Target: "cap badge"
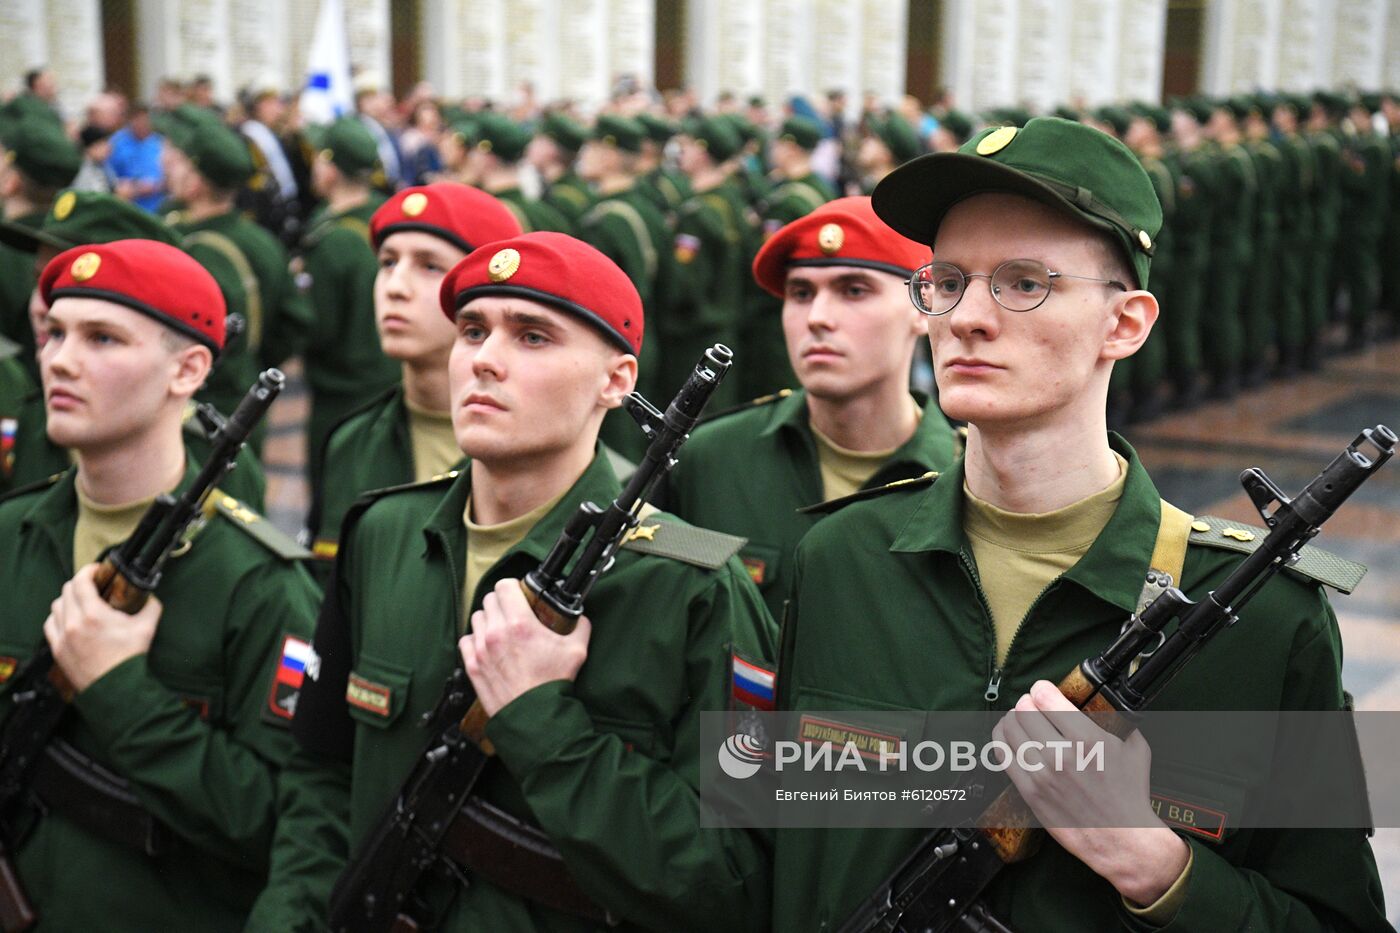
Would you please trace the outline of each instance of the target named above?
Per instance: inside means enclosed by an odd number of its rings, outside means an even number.
[[[828,223],[819,230],[817,239],[819,247],[824,254],[828,256],[836,254],[844,244],[844,231],[840,225],[833,223]]]
[[[1018,133],[1018,128],[1013,126],[1007,126],[995,130],[982,139],[975,148],[978,155],[990,156],[1004,149]]]
[[[493,256],[488,265],[488,276],[493,283],[503,282],[511,278],[519,269],[521,262],[521,255],[516,249],[506,248],[499,251]]]
[[[76,258],[70,268],[71,275],[76,282],[83,282],[89,280],[95,276],[101,264],[101,257],[93,252],[86,252]]]
[[[415,192],[405,197],[401,207],[403,214],[410,217],[415,217],[423,213],[427,206],[428,200],[426,194],[419,192]]]
[[[53,211],[53,215],[56,220],[63,221],[71,214],[76,204],[76,193],[69,191],[61,195],[54,205]]]
[[[1139,242],[1143,250],[1148,251],[1152,250],[1152,239],[1146,230],[1140,230],[1138,236]]]

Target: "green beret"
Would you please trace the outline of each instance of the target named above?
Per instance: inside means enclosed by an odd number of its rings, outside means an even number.
[[[782,123],[779,133],[779,138],[788,140],[808,151],[814,150],[824,136],[824,130],[820,123],[810,118],[798,116],[792,116]]]
[[[588,133],[582,126],[562,113],[555,112],[545,116],[541,123],[539,132],[551,139],[563,149],[576,153],[588,138]]]
[[[644,112],[638,115],[636,119],[643,127],[648,138],[659,144],[664,145],[678,132],[677,126],[668,119]]]
[[[1110,235],[1123,249],[1134,270],[1139,287],[1146,287],[1155,238],[1162,224],[1162,210],[1151,181],[1134,154],[1123,143],[1089,126],[1048,116],[1031,120],[1024,128],[1005,127],[984,129],[956,152],[927,155],[895,170],[879,183],[873,194],[874,211],[894,230],[915,241],[933,245],[940,223],[953,205],[975,193],[1004,192],[1027,197],[1063,211]]]
[[[10,160],[23,175],[35,184],[50,188],[62,187],[72,181],[82,165],[82,154],[78,148],[65,134],[60,124],[43,118],[24,117],[6,126],[0,141],[7,153],[4,157]]]
[[[330,161],[347,176],[357,177],[371,175],[380,165],[377,143],[366,127],[356,117],[346,116],[340,118],[326,128],[313,143],[320,150],[329,154]]]
[[[731,122],[719,116],[702,116],[689,118],[684,125],[682,132],[703,145],[717,162],[722,162],[731,158],[739,152],[743,144],[741,139]]]
[[[150,212],[111,194],[70,189],[60,193],[36,230],[25,230],[13,224],[0,224],[0,241],[24,252],[35,252],[41,243],[62,250],[85,244],[104,243],[125,239],[143,239],[159,241],[174,246],[179,246],[179,239],[175,231]]]
[[[624,151],[635,153],[640,152],[646,133],[641,124],[636,120],[612,114],[603,114],[598,117],[592,132],[591,139],[614,146]]]
[[[904,118],[897,113],[889,112],[882,117],[872,114],[866,119],[871,132],[887,146],[897,163],[904,163],[919,156],[923,150],[922,144],[914,130]]]
[[[241,187],[254,175],[255,167],[248,143],[240,134],[229,128],[215,113],[186,103],[174,112],[167,136],[168,142],[188,157],[199,173],[215,186],[224,189],[236,189]]]
[[[516,162],[522,157],[531,138],[531,134],[524,128],[509,118],[496,112],[487,111],[479,114],[473,122],[471,135],[468,140],[469,144],[490,152],[506,162]]]
[[[949,109],[939,119],[940,125],[955,137],[960,144],[966,141],[972,133],[974,124],[970,116],[960,111]]]

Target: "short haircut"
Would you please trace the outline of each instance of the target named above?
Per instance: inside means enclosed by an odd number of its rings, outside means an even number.
[[[43,66],[29,70],[25,73],[24,79],[27,89],[32,92],[34,91],[39,79],[48,69]]]

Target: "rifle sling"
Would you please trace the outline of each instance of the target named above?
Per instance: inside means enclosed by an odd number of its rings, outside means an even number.
[[[103,767],[63,740],[55,738],[46,746],[35,766],[32,787],[43,805],[63,815],[93,835],[154,857],[162,854],[168,849],[169,832],[154,815],[144,808],[126,780]]]
[[[464,804],[445,834],[441,849],[442,854],[469,872],[512,894],[522,897],[547,908],[607,926],[616,926],[620,921],[592,900],[571,877],[562,856],[545,834],[476,796],[472,796]]]

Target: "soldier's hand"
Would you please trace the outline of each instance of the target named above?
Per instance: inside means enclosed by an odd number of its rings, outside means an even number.
[[[51,612],[44,624],[44,633],[58,666],[77,691],[82,691],[125,660],[147,652],[153,639],[162,609],[158,600],[151,596],[138,614],[129,615],[107,604],[98,593],[94,580],[97,564],[90,564],[81,568],[63,588],[60,597],[51,603]]]
[[[1140,906],[1150,905],[1160,898],[1185,870],[1189,853],[1186,843],[1157,818],[1150,804],[1151,748],[1137,731],[1124,741],[1103,729],[1066,699],[1053,683],[1038,680],[994,730],[994,738],[1007,743],[1014,752],[1030,743],[1070,742],[1086,750],[1103,742],[1103,767],[1077,768],[1078,749],[1063,754],[1063,767],[1055,767],[1054,745],[1042,752],[1028,747],[1024,754],[1027,769],[1017,760],[1006,770],[1015,787],[1053,838],[1065,849],[1111,883],[1129,901]]]
[[[458,642],[466,671],[486,712],[490,715],[533,688],[555,680],[573,681],[586,658],[591,627],[587,617],[581,617],[572,633],[563,637],[547,629],[536,617],[527,602],[518,579],[502,579],[483,600],[483,607],[471,616],[471,632]]]

